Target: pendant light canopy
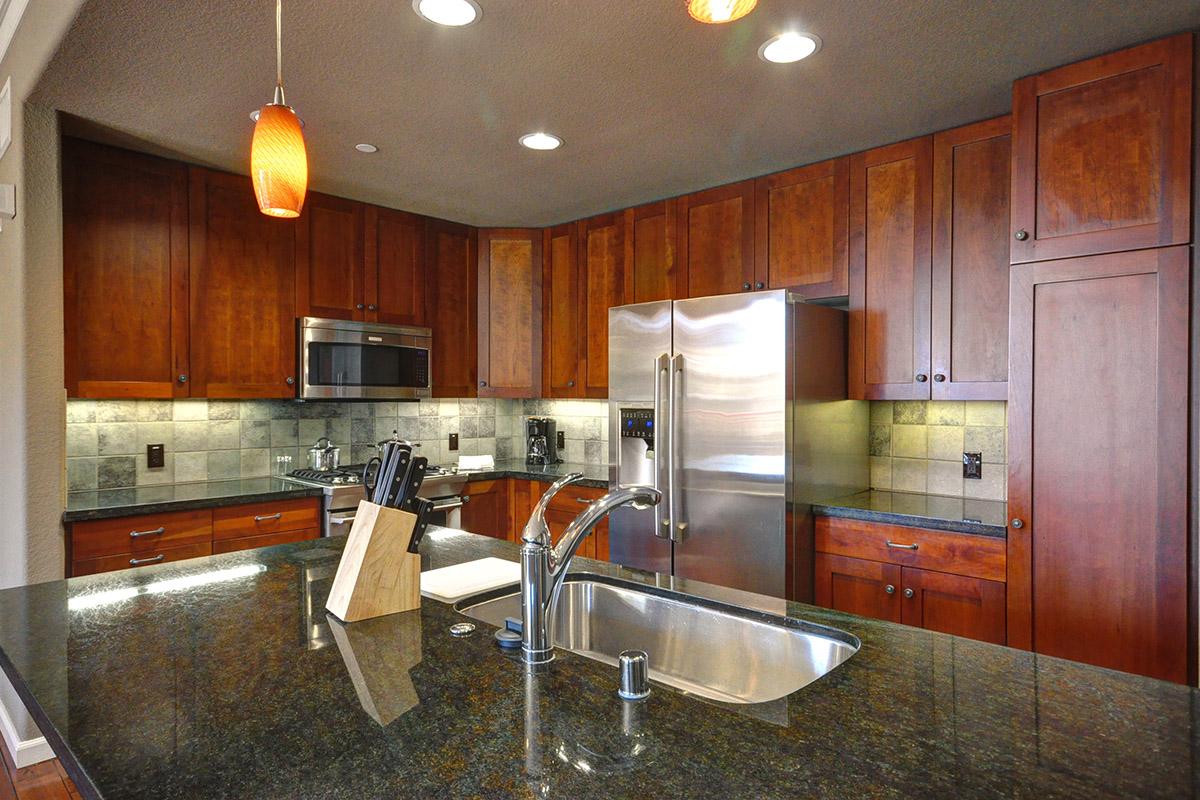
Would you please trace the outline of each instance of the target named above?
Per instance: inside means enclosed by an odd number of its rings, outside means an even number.
[[[687,9],[690,16],[697,21],[710,24],[717,24],[735,21],[749,14],[756,6],[758,0],[687,0]]]
[[[292,108],[286,104],[282,81],[281,54],[281,0],[276,0],[277,82],[272,102],[265,105],[258,111],[252,142],[251,175],[259,208],[266,215],[283,218],[299,217],[306,195],[308,171],[307,157],[301,122]]]

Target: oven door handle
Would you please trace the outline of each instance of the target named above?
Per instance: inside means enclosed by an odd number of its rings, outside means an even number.
[[[331,525],[342,525],[351,524],[355,520],[356,512],[344,514],[335,514],[331,513],[328,518]]]
[[[441,501],[435,501],[430,511],[437,512],[462,508],[469,500],[469,496],[463,496],[459,497],[454,497]]]

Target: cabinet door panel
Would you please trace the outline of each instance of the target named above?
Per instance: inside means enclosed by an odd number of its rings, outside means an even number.
[[[192,395],[219,398],[282,398],[295,396],[296,344],[294,223],[260,214],[249,178],[194,168],[190,170],[190,250]]]
[[[571,223],[547,229],[543,232],[543,294],[545,302],[543,314],[545,360],[543,365],[545,396],[557,398],[581,397],[583,388],[581,384],[583,349],[581,338],[583,329],[578,242],[578,225]]]
[[[485,229],[480,232],[479,259],[479,396],[521,398],[538,397],[541,391],[542,313],[541,291],[542,236],[540,231],[528,229]]]
[[[1005,585],[1001,582],[905,567],[902,576],[905,597],[902,603],[902,620],[904,624],[997,644],[1005,644]]]
[[[1008,627],[1010,644],[1043,653],[1174,681],[1195,680],[1189,650],[1188,598],[1187,449],[1188,301],[1189,248],[1177,247],[1021,265],[1013,269],[1009,433],[1009,515],[1026,523],[1008,531]]]
[[[62,147],[65,370],[66,386],[69,397],[111,397],[166,398],[188,395],[188,384],[177,377],[188,373],[188,290],[187,171],[185,165],[65,137]]]
[[[740,292],[752,288],[754,279],[754,181],[749,180],[688,195],[678,199],[679,227],[678,253],[684,275],[687,297],[699,297]]]
[[[349,320],[365,320],[363,265],[364,206],[357,202],[315,193],[309,193],[301,216],[296,222],[296,304],[298,315]]]
[[[677,286],[679,279],[676,256],[677,236],[677,200],[671,199],[628,209],[624,213],[626,230],[624,240],[626,265],[624,303],[638,303],[674,299],[684,296]]]
[[[1011,151],[1011,118],[1007,116],[940,133],[934,136],[932,296],[932,399],[1006,400],[1008,367],[1009,199]]]
[[[433,347],[431,358],[432,392],[435,397],[475,397],[477,389],[477,345],[476,228],[429,218],[426,222],[426,263],[430,278],[426,283],[427,325],[432,329]]]
[[[1013,92],[1014,125],[1012,234],[1028,237],[1013,240],[1011,256],[1014,263],[1186,243],[1190,238],[1192,87],[1192,33],[1185,33],[1063,67],[1015,82]]]
[[[929,399],[931,169],[932,137],[923,137],[851,156],[850,265],[850,396],[855,399]]]
[[[424,326],[425,322],[425,224],[423,218],[406,212],[369,206],[366,210],[365,260],[366,316],[367,321],[391,324]]]
[[[498,480],[469,483],[464,493],[464,503],[461,513],[461,524],[464,530],[474,533],[500,539],[508,540],[512,537],[511,522],[510,495],[512,491],[510,480]]]
[[[823,298],[847,295],[849,183],[849,158],[840,158],[756,179],[756,285],[760,282],[768,289],[789,288],[808,298]]]
[[[579,222],[581,275],[585,296],[585,311],[583,319],[584,367],[583,397],[604,398],[608,396],[608,310],[624,303],[625,263],[624,231],[621,215],[614,213]]]
[[[902,567],[859,559],[819,553],[815,555],[815,604],[853,614],[895,622],[901,622],[900,591]]]

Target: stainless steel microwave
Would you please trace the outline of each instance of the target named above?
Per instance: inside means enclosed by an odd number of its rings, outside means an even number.
[[[393,400],[431,398],[431,355],[432,337],[430,328],[389,325],[320,318],[306,317],[300,320],[299,343],[300,398],[314,400]]]

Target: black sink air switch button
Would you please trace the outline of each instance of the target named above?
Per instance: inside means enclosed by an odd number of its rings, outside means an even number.
[[[963,452],[963,479],[982,479],[982,453],[977,453]]]
[[[494,633],[494,638],[498,646],[505,649],[515,649],[520,647],[522,643],[522,637],[520,633],[504,628],[506,629],[499,629]]]
[[[165,464],[165,448],[163,444],[148,444],[146,449],[147,465],[148,469],[164,468]]]

